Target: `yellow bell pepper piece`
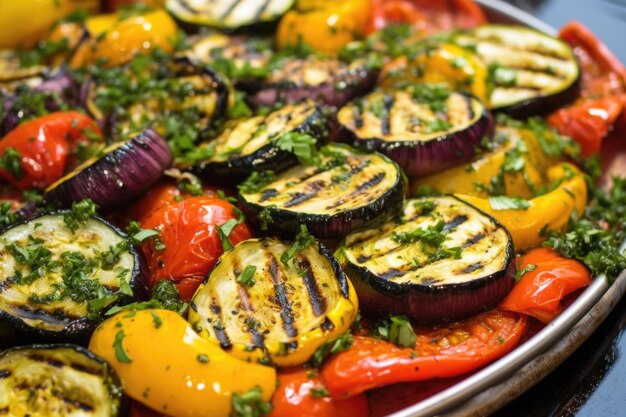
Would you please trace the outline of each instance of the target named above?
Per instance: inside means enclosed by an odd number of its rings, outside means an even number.
[[[562,157],[549,156],[545,154],[539,142],[530,130],[508,127],[496,126],[496,137],[506,137],[506,142],[497,142],[494,151],[483,154],[471,163],[448,169],[428,176],[413,180],[410,187],[411,194],[415,194],[421,186],[427,186],[445,194],[461,193],[468,195],[487,198],[488,194],[486,189],[492,178],[499,174],[506,158],[506,154],[523,142],[525,151],[522,155],[524,162],[524,167],[520,172],[504,174],[504,180],[506,195],[527,198],[531,198],[533,193],[529,186],[529,182],[535,188],[547,181],[546,172],[548,168],[561,161]]]
[[[120,20],[117,14],[93,16],[84,23],[91,38],[79,46],[69,65],[76,67],[95,62],[101,58],[106,58],[106,66],[116,66],[126,63],[139,53],[145,54],[157,47],[169,52],[173,51],[173,41],[177,35],[177,25],[167,12],[162,9],[158,9],[141,15],[133,16]]]
[[[473,205],[494,217],[510,232],[517,250],[525,250],[540,246],[545,239],[541,234],[541,230],[563,231],[574,209],[580,215],[584,210],[587,203],[587,186],[583,175],[574,165],[563,163],[551,167],[547,172],[548,181],[555,184],[562,181],[553,191],[530,200],[530,207],[525,210],[493,210],[488,199],[456,193],[457,197]]]
[[[166,310],[144,310],[135,312],[122,312],[105,321],[96,329],[90,341],[89,349],[107,361],[115,369],[123,384],[126,394],[153,409],[178,417],[227,417],[231,411],[231,395],[244,393],[257,386],[261,388],[264,401],[269,401],[275,388],[276,372],[274,368],[240,361],[197,335],[190,325],[176,313]]]
[[[363,31],[370,13],[370,2],[362,0],[298,0],[294,8],[285,14],[279,23],[276,34],[276,41],[279,48],[296,44],[300,41],[316,50],[330,53],[339,51],[343,46],[356,39]]]
[[[67,15],[74,10],[81,8],[90,11],[97,11],[100,2],[96,0],[1,0],[0,5],[0,48],[26,48],[34,46],[38,41],[42,40],[54,22]]]

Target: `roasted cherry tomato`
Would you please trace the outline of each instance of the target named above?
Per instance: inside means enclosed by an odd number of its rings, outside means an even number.
[[[581,93],[583,98],[598,98],[618,94],[626,93],[626,69],[613,53],[585,26],[577,22],[570,22],[561,29],[559,37],[571,45],[582,67],[583,72],[582,87]]]
[[[74,146],[78,143],[87,140],[88,131],[100,134],[99,128],[93,120],[81,113],[75,112],[56,112],[23,123],[7,134],[0,142],[0,178],[8,181],[16,187],[23,189],[36,187],[44,188],[62,177],[66,166],[66,162]]]
[[[551,115],[548,119],[549,123],[558,130],[560,134],[570,136],[580,144],[583,156],[587,157],[600,152],[602,141],[613,129],[614,124],[624,112],[624,103],[626,103],[626,95],[607,97],[594,100],[587,100],[573,106],[561,109]]]
[[[365,30],[367,34],[377,31],[393,23],[406,23],[427,34],[442,31],[454,29],[467,29],[477,26],[486,22],[486,16],[480,7],[472,0],[372,0],[372,9],[369,21]]]
[[[354,40],[363,30],[369,16],[370,6],[368,0],[298,0],[294,8],[281,19],[276,34],[276,40],[279,47],[296,44],[300,41],[320,51],[327,52],[336,52],[348,43]]]
[[[323,367],[321,373],[321,380],[334,398],[345,398],[379,386],[403,382],[452,377],[475,370],[497,359],[512,350],[518,343],[526,327],[526,317],[511,313],[494,310],[474,316],[464,321],[433,329],[421,330],[416,328],[417,339],[415,348],[403,348],[386,341],[364,336],[355,336],[353,346],[331,357]]]
[[[157,209],[140,223],[143,228],[155,228],[161,231],[158,241],[150,241],[141,246],[148,263],[150,274],[149,284],[152,286],[162,279],[173,280],[183,300],[189,300],[208,272],[224,251],[218,227],[230,220],[239,218],[233,205],[216,197],[201,196],[188,198],[173,204],[167,204]],[[252,237],[247,224],[238,224],[232,230],[228,237],[233,246]],[[163,244],[164,248],[158,249],[159,243]]]
[[[339,400],[331,398],[319,378],[316,371],[299,367],[282,369],[278,374],[278,385],[272,399],[273,408],[268,417],[291,417],[295,416],[306,417],[367,417],[369,413],[368,400],[364,394],[355,395],[347,399]]]
[[[530,315],[547,324],[558,316],[563,308],[562,301],[565,296],[581,288],[588,286],[592,281],[588,270],[582,263],[561,256],[551,248],[539,248],[531,251],[519,258],[518,269],[524,272],[520,280],[500,305],[501,309]]]

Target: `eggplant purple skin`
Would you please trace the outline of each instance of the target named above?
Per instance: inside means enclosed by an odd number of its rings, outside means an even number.
[[[52,112],[59,110],[62,103],[70,107],[75,107],[81,105],[80,96],[81,86],[71,75],[67,69],[63,68],[53,76],[32,89],[32,92],[41,93],[48,93],[56,95],[58,99],[51,97],[45,99],[44,106],[47,111]],[[18,97],[17,95],[7,95],[1,98],[4,112],[0,117],[0,137],[5,135],[19,124],[24,116],[29,115],[20,115],[21,109],[14,109],[13,106]],[[30,94],[28,92],[23,94]]]
[[[92,334],[100,321],[84,317],[68,320],[68,324],[60,331],[54,331],[30,327],[17,317],[0,308],[0,348],[5,348],[15,344],[42,343],[72,343],[86,347]],[[149,270],[141,252],[135,246],[130,246],[130,252],[133,256],[133,268],[131,280],[129,284],[133,292],[133,297],[121,294],[117,301],[109,306],[123,305],[136,300],[147,300],[149,292],[148,285]],[[63,214],[68,211],[58,211],[51,213],[45,213],[37,215],[13,224],[1,230],[3,232],[13,227],[33,221],[40,217],[52,214]],[[128,237],[122,230],[101,217],[96,216],[93,218],[103,223],[121,237]]]
[[[444,285],[398,284],[377,276],[364,267],[357,266],[346,260],[344,268],[353,285],[358,296],[360,310],[369,317],[385,317],[389,315],[405,315],[414,323],[428,325],[451,322],[464,319],[476,314],[495,308],[498,304],[511,290],[515,284],[515,274],[517,269],[514,246],[510,233],[506,230],[508,239],[506,251],[506,266],[498,272],[465,283]],[[496,222],[497,225],[505,230],[503,226]]]
[[[339,239],[351,232],[367,227],[373,227],[384,222],[401,211],[404,203],[405,187],[404,175],[400,175],[397,183],[390,189],[375,201],[363,207],[341,212],[331,215],[324,215],[303,213],[252,204],[247,202],[239,192],[238,197],[239,206],[248,220],[250,225],[260,234],[268,234],[268,230],[262,230],[262,224],[257,215],[264,209],[267,211],[273,222],[268,226],[272,234],[292,239],[300,230],[300,225],[304,224],[312,235],[320,239]]]
[[[339,108],[355,98],[366,94],[375,87],[379,71],[362,67],[348,70],[345,75],[338,77],[329,82],[314,86],[298,85],[291,83],[262,83],[258,89],[250,94],[247,99],[248,104],[253,108],[266,107],[272,107],[278,103],[293,104],[308,98],[321,105],[332,106]]]
[[[370,151],[377,151],[384,154],[397,163],[409,178],[417,178],[439,172],[443,170],[471,162],[476,157],[476,149],[480,147],[484,137],[492,138],[495,130],[494,116],[484,107],[482,116],[472,125],[461,131],[445,134],[437,138],[427,141],[387,141],[377,138],[360,138],[351,130],[340,123],[338,136],[340,141],[347,143],[352,146]]]
[[[46,192],[46,200],[59,203],[63,207],[69,207],[74,202],[89,198],[95,202],[104,213],[113,211],[120,208],[149,189],[152,184],[158,180],[166,169],[170,167],[173,161],[173,156],[165,140],[152,129],[146,129],[125,144],[109,152],[92,164],[83,168],[77,168],[77,173],[69,178],[62,180]]]
[[[271,143],[266,145],[249,155],[237,156],[223,162],[214,162],[208,161],[195,166],[190,170],[197,176],[217,185],[230,186],[238,184],[254,172],[270,170],[276,173],[281,172],[297,164],[299,159],[292,153],[280,150]],[[297,128],[292,131],[307,134],[317,139],[317,148],[326,143],[329,129],[325,117],[320,109],[317,109]]]

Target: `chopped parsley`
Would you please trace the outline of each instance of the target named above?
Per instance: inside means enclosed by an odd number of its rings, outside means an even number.
[[[385,319],[379,320],[375,323],[371,330],[371,333],[374,337],[388,341],[402,347],[410,347],[414,348],[416,343],[416,335],[408,318],[402,315],[392,316]]]
[[[91,218],[96,214],[97,206],[91,199],[86,199],[72,203],[71,211],[64,214],[64,221],[68,228],[73,232],[75,232]]]
[[[394,232],[392,236],[392,240],[397,243],[413,243],[420,241],[432,247],[438,247],[446,240],[446,234],[444,231],[445,223],[443,220],[425,228],[417,228],[409,232]]]
[[[245,393],[239,394],[234,392],[231,398],[231,403],[232,409],[230,417],[260,417],[270,412],[272,408],[271,403],[263,401],[262,390],[259,386],[255,386],[254,388]]]
[[[516,282],[519,282],[525,274],[526,274],[533,271],[537,268],[537,265],[533,264],[528,264],[527,266],[522,269],[518,269],[515,274],[514,278]]]
[[[354,342],[351,334],[348,332],[325,343],[317,349],[311,357],[309,361],[312,367],[318,368],[332,355],[348,349]]]
[[[292,153],[296,156],[299,162],[303,165],[313,165],[318,157],[316,148],[317,140],[316,138],[305,133],[297,132],[288,132],[279,137],[275,142],[277,147],[281,150]]]
[[[255,283],[254,276],[256,272],[257,267],[254,265],[249,265],[244,268],[244,269],[242,273],[237,277],[236,281],[241,284],[245,286],[252,287]]]
[[[231,242],[229,237],[233,230],[240,222],[235,219],[230,219],[221,225],[217,227],[218,234],[224,251],[227,251],[233,248],[232,242]]]
[[[2,156],[0,156],[0,168],[6,171],[13,176],[14,179],[19,180],[23,178],[25,174],[22,167],[22,156],[16,149],[12,148],[7,148]]]
[[[282,254],[280,259],[283,264],[288,265],[295,255],[300,253],[310,246],[315,242],[315,237],[310,234],[305,224],[300,224],[300,231],[291,247],[287,251]]]
[[[113,347],[115,350],[116,359],[122,363],[131,363],[132,359],[125,350],[123,346],[123,339],[125,338],[125,334],[123,330],[120,330],[116,333]]]
[[[531,202],[520,197],[497,196],[493,196],[488,198],[489,203],[492,209],[497,211],[506,210],[526,210],[531,207]]]
[[[15,223],[17,219],[16,213],[13,211],[11,203],[7,202],[0,202],[0,226],[9,225]]]
[[[197,361],[201,363],[205,364],[209,362],[209,358],[208,355],[204,354],[198,354],[197,357]]]
[[[256,193],[262,190],[266,186],[272,182],[276,179],[276,177],[273,171],[263,171],[259,172],[255,171],[244,181],[238,185],[238,189],[243,193]]]
[[[309,391],[310,396],[316,398],[323,398],[330,397],[330,394],[328,390],[325,386],[319,386],[315,387],[312,387]]]
[[[446,112],[446,103],[450,95],[450,91],[446,85],[442,84],[414,84],[412,90],[413,99],[418,103],[425,104],[434,112]],[[447,129],[438,129],[442,131]]]

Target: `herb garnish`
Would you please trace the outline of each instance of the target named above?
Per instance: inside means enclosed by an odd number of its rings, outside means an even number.
[[[317,150],[316,146],[317,142],[316,138],[305,133],[297,132],[288,132],[278,138],[275,143],[277,147],[281,150],[292,153],[296,156],[299,162],[303,165],[310,165],[314,164],[317,158]]]
[[[309,362],[312,366],[318,368],[332,355],[348,349],[354,342],[352,336],[348,331],[342,335],[328,341],[318,348],[314,353],[310,359]]]
[[[269,171],[254,172],[244,181],[238,185],[238,189],[243,193],[256,193],[260,191],[267,185],[274,181],[276,177],[273,171]]]
[[[300,231],[296,237],[295,241],[289,249],[281,255],[280,259],[283,264],[288,265],[295,255],[300,253],[310,246],[315,242],[315,237],[310,234],[305,224],[300,224]]]
[[[490,205],[492,209],[497,211],[506,210],[526,210],[531,207],[531,202],[520,197],[497,196],[493,196],[488,198]]]
[[[257,268],[255,265],[249,265],[244,268],[244,269],[242,273],[237,277],[236,281],[241,284],[250,287],[254,286],[255,282],[254,278],[253,278]]]
[[[537,265],[533,264],[528,264],[522,269],[518,269],[515,274],[514,278],[516,282],[519,282],[525,274],[526,274],[533,271],[537,268]]]
[[[0,158],[0,168],[6,171],[12,175],[17,181],[23,178],[25,174],[22,167],[21,155],[16,149],[12,148],[7,148],[3,154]]]
[[[378,320],[374,325],[371,331],[372,336],[388,341],[402,347],[410,347],[414,348],[416,343],[416,335],[408,318],[402,315],[391,316],[386,319]]]
[[[120,330],[116,333],[113,347],[115,350],[116,359],[122,363],[131,363],[132,359],[125,350],[123,346],[123,339],[125,338],[125,334],[123,330]]]
[[[263,401],[262,390],[260,386],[256,386],[247,392],[242,394],[234,393],[231,398],[232,411],[230,417],[260,417],[270,412],[272,408],[271,403]]]

